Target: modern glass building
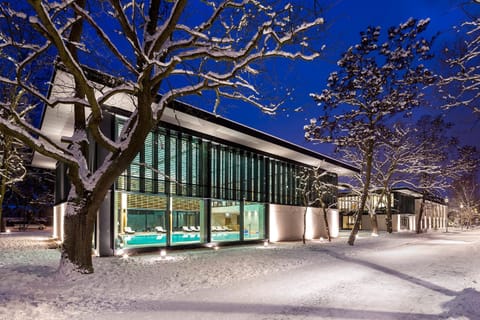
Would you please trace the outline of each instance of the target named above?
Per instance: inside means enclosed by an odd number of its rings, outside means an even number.
[[[329,174],[324,177],[331,183],[336,183],[338,175],[350,174],[357,169],[339,161],[197,108],[177,102],[166,108],[158,127],[148,135],[143,147],[127,170],[117,178],[98,215],[94,245],[98,255],[112,255],[121,249],[153,247],[171,247],[269,240],[292,240],[301,238],[303,231],[303,206],[301,194],[297,191],[300,170],[320,165]],[[55,226],[55,236],[62,238],[62,219],[68,188],[63,165],[36,154],[33,163],[38,166],[56,168],[57,176],[54,214]],[[73,109],[63,108],[59,110],[46,109],[41,129],[55,139],[68,135],[72,128]],[[105,116],[104,133],[113,136],[118,136],[130,109],[119,100],[118,104],[110,106],[111,112]],[[319,208],[309,208],[309,229],[311,237],[319,236],[324,232]],[[53,85],[71,81],[68,74],[57,70]],[[102,159],[102,150],[91,144],[92,164]],[[333,226],[338,219],[333,217],[337,211],[330,209]],[[329,200],[332,205],[337,201],[333,194]]]

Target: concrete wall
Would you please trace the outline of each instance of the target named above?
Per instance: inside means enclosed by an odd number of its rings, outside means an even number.
[[[362,215],[361,228],[361,230],[372,230],[372,226],[370,216],[368,215]]]
[[[303,231],[303,216],[305,211],[304,207],[291,206],[270,204],[269,211],[269,241],[297,241],[302,239]],[[306,239],[318,239],[321,237],[327,238],[327,234],[323,214],[323,210],[320,208],[309,208],[307,210]],[[328,219],[332,237],[338,236],[339,223],[338,212],[337,210],[328,209]]]
[[[396,214],[392,214],[392,228],[393,232],[404,231],[415,231],[415,217],[412,215]],[[387,231],[386,217],[385,213],[377,216],[378,231]],[[366,215],[362,215],[362,230],[372,230],[370,216]],[[400,227],[400,219],[402,216],[409,217],[409,229],[401,230]]]

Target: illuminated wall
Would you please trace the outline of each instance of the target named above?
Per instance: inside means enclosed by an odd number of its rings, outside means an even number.
[[[303,216],[305,211],[304,207],[277,205],[271,204],[269,207],[269,220],[270,224],[269,233],[269,240],[274,242],[277,241],[297,241],[302,239],[303,231]],[[318,239],[321,237],[326,238],[327,236],[323,215],[323,210],[320,208],[307,208],[306,227],[306,239]],[[329,209],[327,218],[329,223],[330,231],[332,237],[337,237],[339,230],[339,215],[338,210],[333,209]]]
[[[63,203],[58,205],[54,206],[53,211],[53,232],[52,237],[59,240],[63,242],[64,238],[64,216],[66,207],[66,203]]]

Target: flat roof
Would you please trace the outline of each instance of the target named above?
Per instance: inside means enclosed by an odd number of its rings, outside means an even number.
[[[220,116],[181,102],[176,101],[166,108],[161,118],[162,122],[213,137],[252,149],[275,158],[283,158],[311,166],[319,166],[323,169],[341,175],[350,175],[359,171],[356,167],[274,136]],[[73,132],[73,105],[62,104],[54,108],[45,107],[40,129],[48,135],[53,141],[60,143],[61,138],[71,136]],[[50,95],[63,96],[71,95],[73,86],[73,77],[64,71],[56,69],[50,90]],[[131,97],[119,94],[107,101],[107,105],[129,112],[133,111],[134,103]],[[35,152],[32,162],[32,166],[54,169],[56,161]]]

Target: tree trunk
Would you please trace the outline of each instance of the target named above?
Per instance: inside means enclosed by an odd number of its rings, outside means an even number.
[[[64,221],[64,240],[62,248],[60,267],[60,272],[69,272],[69,268],[73,268],[73,271],[79,272],[84,274],[93,273],[92,254],[92,244],[95,218],[97,214],[92,214],[92,211],[96,213],[98,208],[93,208],[87,200],[83,200],[78,203],[74,201],[68,201]]]
[[[422,233],[421,226],[421,222],[423,217],[425,202],[425,195],[423,195],[422,200],[420,207],[418,218],[416,222],[416,232],[417,234]]]
[[[372,234],[374,235],[378,235],[378,226],[377,215],[375,214],[371,214],[370,216],[372,228]]]
[[[324,219],[325,224],[327,233],[328,241],[331,242],[331,235],[328,220],[328,214],[325,206],[322,202],[322,206]]]
[[[373,143],[374,142],[370,141],[366,154],[365,175],[365,183],[364,183],[360,206],[357,214],[355,223],[348,240],[348,245],[354,245],[355,240],[360,227],[362,217],[363,213],[366,203],[368,192],[370,184],[372,167],[373,155]]]
[[[0,188],[0,232],[5,232],[5,227],[3,221],[3,204],[4,198],[6,191],[7,181],[7,177],[5,176],[0,176],[1,183]],[[2,160],[0,164],[0,169],[3,171],[8,171],[7,165],[7,160],[9,156],[10,146],[9,142],[10,140],[8,137],[2,136],[2,139],[4,139],[3,152],[4,150]],[[8,172],[4,173],[8,174]]]
[[[0,232],[5,232],[5,228],[3,216],[3,204],[4,198],[6,191],[6,182],[4,177],[1,178],[0,193]]]
[[[386,195],[387,199],[386,212],[386,220],[387,232],[391,234],[393,231],[392,219],[391,202],[391,196],[390,192],[387,192]]]

